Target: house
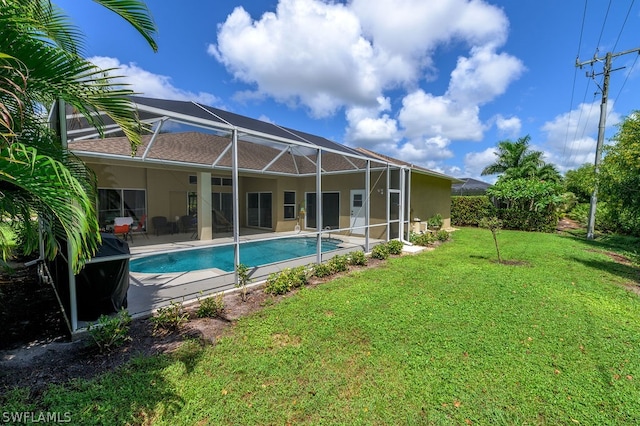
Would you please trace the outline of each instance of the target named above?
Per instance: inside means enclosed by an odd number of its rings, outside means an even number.
[[[452,185],[460,184],[460,180],[450,176],[440,173],[397,159],[362,148],[356,149],[366,155],[401,166],[409,168],[410,174],[410,183],[407,195],[407,204],[409,207],[409,222],[425,221],[429,218],[437,214],[441,215],[443,222],[443,228],[450,228],[451,224],[451,191]],[[415,226],[411,229],[418,229]]]
[[[404,238],[412,216],[441,213],[448,222],[450,185],[455,179],[362,149],[356,150],[315,135],[239,115],[193,102],[133,97],[141,120],[151,128],[134,154],[119,128],[107,121],[105,137],[101,138],[79,115],[67,110],[68,147],[96,172],[99,190],[98,214],[101,226],[108,229],[115,217],[130,216],[136,222],[146,217],[145,228],[151,232],[164,232],[168,229],[154,229],[154,217],[165,218],[170,230],[181,231],[186,217],[190,217],[197,228],[194,236],[201,240],[212,240],[228,231],[238,237],[246,228],[276,233],[298,230],[321,233],[330,230],[335,233],[366,238],[381,240]]]
[[[233,289],[237,283],[237,267],[241,262],[252,261],[252,279],[258,282],[284,267],[319,263],[335,255],[355,250],[369,251],[376,244],[393,239],[405,240],[415,224],[413,218],[440,213],[448,227],[451,185],[456,179],[363,149],[354,149],[312,134],[250,118],[193,102],[132,97],[140,119],[148,127],[135,153],[119,127],[104,116],[105,130],[102,136],[80,115],[67,106],[65,122],[68,148],[95,172],[99,191],[97,207],[100,226],[107,231],[113,228],[117,220],[137,224],[149,234],[171,233],[172,247],[133,247],[143,251],[131,254],[147,259],[178,250],[193,258],[199,248],[232,250],[229,266],[187,267],[179,271],[139,272],[128,294],[129,312],[133,315],[145,315],[176,300],[186,300]],[[240,248],[293,236],[299,233],[316,249],[309,254],[295,253],[295,259],[253,262],[259,255],[241,259]],[[73,330],[78,327],[76,302],[71,300],[70,316]],[[326,242],[335,243],[333,248],[323,250]],[[172,262],[157,261],[156,265],[164,266]],[[75,286],[70,277],[69,295]],[[208,259],[219,259],[221,255],[210,255]],[[283,245],[291,246],[291,239]]]
[[[461,178],[459,183],[453,183],[451,190],[451,194],[455,196],[463,196],[482,195],[486,194],[486,190],[492,186],[491,184],[475,179],[471,178]]]

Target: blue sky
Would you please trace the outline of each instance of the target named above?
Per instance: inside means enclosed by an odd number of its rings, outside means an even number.
[[[492,182],[496,177],[480,177],[481,170],[495,159],[494,150],[498,141],[530,135],[533,148],[542,151],[563,172],[594,160],[600,110],[602,76],[586,77],[586,72],[602,73],[603,63],[578,69],[574,63],[640,47],[636,29],[640,23],[640,4],[619,1],[555,0],[522,1],[518,0],[353,0],[347,1],[289,0],[213,1],[182,0],[178,2],[150,0],[146,2],[158,28],[159,51],[154,54],[138,34],[115,16],[90,1],[60,0],[56,2],[86,35],[84,55],[102,67],[117,68],[134,89],[145,96],[196,101],[315,134],[352,146],[360,146],[457,177],[473,177]],[[636,100],[640,87],[640,66],[636,52],[615,58],[611,74],[606,137],[614,135],[617,123],[640,106]]]

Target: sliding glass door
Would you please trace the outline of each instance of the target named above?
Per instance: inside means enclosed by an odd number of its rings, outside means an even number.
[[[268,192],[257,192],[251,193],[247,193],[247,226],[253,227],[272,228],[272,193]]]
[[[322,228],[330,227],[332,229],[339,229],[339,208],[340,192],[322,192]],[[305,199],[306,201],[306,228],[317,228],[316,212],[317,208],[316,199],[317,201],[316,192],[311,193],[306,193]]]

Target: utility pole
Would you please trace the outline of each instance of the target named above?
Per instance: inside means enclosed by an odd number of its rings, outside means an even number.
[[[594,239],[594,234],[595,222],[597,199],[599,170],[602,154],[607,111],[607,103],[609,87],[609,80],[611,71],[615,71],[624,68],[611,69],[612,58],[632,53],[640,53],[640,48],[638,48],[616,53],[607,53],[604,58],[598,58],[596,53],[593,59],[581,62],[576,58],[576,66],[581,68],[585,65],[592,65],[597,62],[602,62],[604,59],[604,65],[603,72],[597,74],[587,72],[587,76],[592,78],[598,75],[604,75],[603,86],[601,87],[602,95],[598,133],[594,166],[595,170],[595,180],[594,187],[591,198],[587,232],[587,239]]]

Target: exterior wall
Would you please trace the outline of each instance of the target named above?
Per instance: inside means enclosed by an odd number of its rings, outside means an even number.
[[[451,205],[451,181],[447,179],[443,179],[422,174],[412,173],[411,180],[410,219],[419,218],[424,221],[438,213],[442,216],[444,229],[450,227]]]
[[[112,164],[91,159],[84,159],[97,174],[99,188],[108,188],[147,189],[147,217],[164,216],[170,221],[188,213],[187,193],[197,191],[197,184],[189,184],[189,176],[199,174],[194,171],[153,167],[145,168],[136,164],[132,166]],[[239,176],[239,211],[240,227],[246,227],[247,192],[271,192],[273,205],[272,216],[272,230],[276,232],[293,231],[297,223],[304,229],[304,218],[294,219],[284,219],[284,191],[296,191],[296,211],[298,215],[300,206],[305,200],[305,193],[316,191],[315,176],[299,178],[258,175]],[[411,179],[411,195],[410,218],[418,217],[424,221],[437,213],[442,215],[445,227],[450,227],[450,205],[451,181],[426,175],[413,173]],[[331,175],[322,175],[322,192],[340,192],[339,223],[340,228],[348,228],[350,224],[350,189],[365,189],[365,172]],[[372,228],[369,235],[373,238],[382,239],[386,237],[387,194],[386,189],[386,171],[372,171],[370,179],[370,225],[383,224]],[[232,188],[228,186],[212,186],[212,192],[232,192]],[[212,169],[212,176],[229,177],[228,171],[219,173]]]

